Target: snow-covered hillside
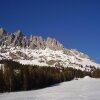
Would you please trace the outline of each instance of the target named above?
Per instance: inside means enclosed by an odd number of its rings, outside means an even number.
[[[0,47],[0,59],[11,59],[19,62],[23,64],[35,65],[44,66],[59,67],[72,67],[78,69],[85,70],[89,71],[90,70],[94,67],[99,67],[100,65],[91,60],[88,56],[82,53],[77,51],[78,50],[71,49],[73,50],[66,49],[67,53],[63,53],[65,52],[62,50],[57,50],[55,51],[48,48],[44,49],[35,49],[33,50],[29,48],[28,49],[19,47],[12,47],[8,46],[8,47],[3,46],[5,47]]]
[[[87,77],[82,79],[77,80],[69,81],[71,82],[66,82],[59,84],[58,84],[54,86],[38,90],[23,92],[7,93],[0,94],[0,100],[100,100],[100,89],[99,87],[100,83],[100,79],[95,79]]]
[[[60,42],[53,38],[48,37],[47,39],[44,39],[40,36],[32,36],[32,35],[28,38],[20,31],[19,30],[13,33],[8,33],[5,29],[1,28],[0,29],[0,59],[11,59],[19,62],[23,64],[37,65],[42,66],[60,67],[72,67],[77,69],[89,71],[94,69],[94,67],[100,67],[100,65],[96,63],[92,60],[85,54],[74,49],[66,49]]]

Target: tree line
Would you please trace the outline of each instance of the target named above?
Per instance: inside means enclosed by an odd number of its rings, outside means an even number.
[[[99,78],[100,76],[100,69],[94,69],[96,70],[91,72],[83,71],[71,68],[66,68],[52,67],[42,66],[42,67],[34,65],[35,66],[27,65],[23,65],[17,62],[10,60],[1,60],[0,63],[3,64],[0,69],[0,92],[8,92],[15,91],[32,90],[42,88],[53,85],[54,84],[66,81],[69,81],[75,78],[81,78],[88,75],[88,76],[93,77]]]

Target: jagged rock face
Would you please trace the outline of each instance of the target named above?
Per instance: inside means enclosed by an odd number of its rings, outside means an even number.
[[[7,36],[7,32],[2,28],[0,28],[0,46],[4,45],[5,43],[3,42],[5,42],[7,37],[5,36]]]
[[[45,40],[41,37],[35,36],[31,36],[30,39],[30,48],[33,49],[41,49],[39,48],[44,49],[46,48],[45,44]]]
[[[55,39],[53,39],[49,37],[47,39],[46,46],[51,49],[54,50],[63,50],[63,48],[64,48],[62,44],[61,44]]]
[[[30,36],[30,39],[29,39],[24,35],[23,34],[21,31],[18,31],[14,33],[9,33],[9,34],[2,28],[0,28],[0,46],[5,46],[3,45],[8,46],[9,46],[9,45],[14,47],[18,46],[22,47],[27,48],[27,47],[33,49],[44,49],[48,47],[49,48],[53,50],[64,50],[64,49],[63,45],[59,43],[56,39],[53,39],[49,37],[48,39],[47,37],[47,40],[44,39],[40,36]]]
[[[2,28],[0,28],[0,38],[7,35],[7,32]]]
[[[18,31],[14,33],[14,37],[13,41],[12,46],[19,46],[24,47],[26,42],[25,40],[25,44],[24,42],[22,46],[22,41],[24,41],[25,36],[20,32],[22,31]]]
[[[15,38],[14,34],[10,34],[12,35],[9,35],[7,41],[8,45],[13,43],[14,38]]]

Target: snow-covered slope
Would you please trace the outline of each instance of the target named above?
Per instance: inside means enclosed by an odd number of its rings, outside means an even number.
[[[82,53],[77,51],[78,50],[71,49],[73,50],[66,49],[67,54],[62,50],[51,50],[50,48],[42,49],[37,49],[23,48],[19,47],[3,46],[5,47],[0,47],[0,59],[10,59],[20,62],[22,64],[36,65],[43,66],[59,67],[70,67],[82,70],[86,70],[89,71],[93,69],[95,67],[99,67],[100,65],[91,60],[88,56]]]
[[[42,66],[60,67],[71,67],[82,70],[86,70],[89,71],[94,69],[94,67],[100,67],[100,65],[91,60],[87,55],[81,52],[76,51],[78,50],[72,49],[70,50],[65,48],[60,42],[53,38],[48,37],[47,39],[44,39],[40,36],[32,36],[32,35],[28,38],[20,31],[19,30],[13,33],[8,33],[5,29],[1,28],[0,29],[0,59],[11,59],[17,61],[18,61],[23,64],[37,65]]]
[[[0,100],[100,100],[100,87],[99,89],[100,83],[100,79],[94,79],[87,77],[82,79],[77,80],[69,81],[71,82],[66,82],[59,84],[58,84],[54,86],[38,90],[23,92],[7,93],[0,94]]]

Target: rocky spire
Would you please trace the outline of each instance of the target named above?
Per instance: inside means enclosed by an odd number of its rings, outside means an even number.
[[[51,49],[54,50],[60,50],[64,48],[62,44],[61,44],[55,39],[48,37],[46,42],[46,46]]]
[[[6,36],[7,34],[7,32],[2,28],[0,28],[0,38],[2,36]]]
[[[19,30],[14,33],[16,38],[23,37],[25,35]]]

